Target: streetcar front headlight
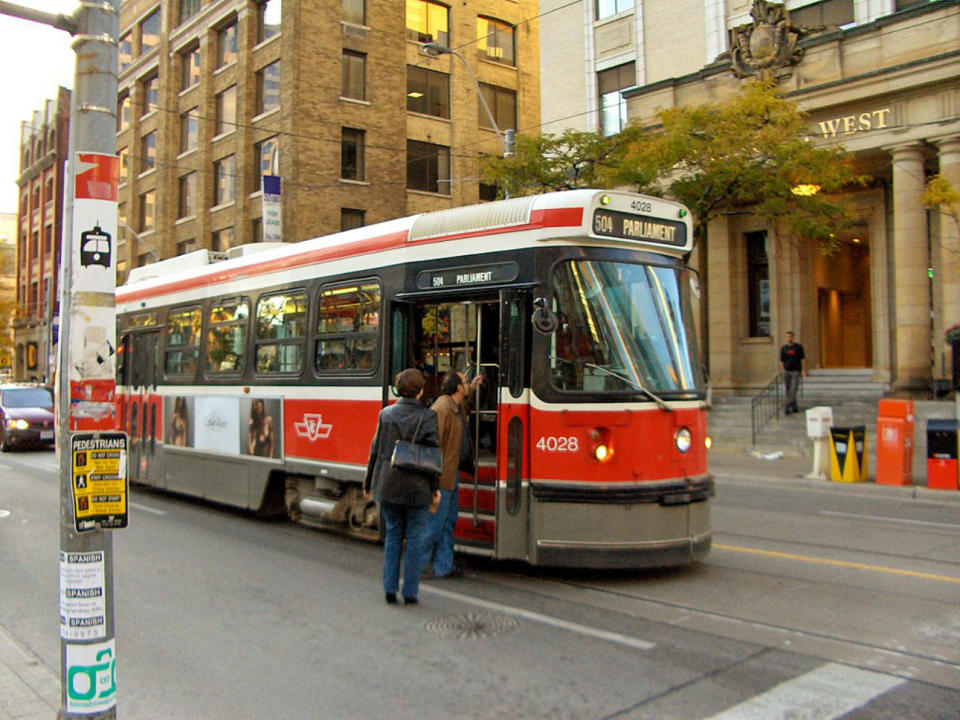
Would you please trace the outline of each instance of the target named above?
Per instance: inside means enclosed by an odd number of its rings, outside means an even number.
[[[705,449],[710,450],[712,446],[712,437],[708,435],[706,435],[704,441]]]
[[[8,427],[12,429],[21,430],[25,430],[29,428],[29,422],[24,419],[10,419],[7,423]]]
[[[591,445],[591,453],[594,459],[602,463],[610,462],[614,454],[611,434],[608,428],[600,427],[598,428],[593,428],[590,433]]]
[[[692,435],[688,428],[685,427],[678,429],[675,435],[675,444],[677,448],[681,453],[685,453],[689,451],[692,445]]]

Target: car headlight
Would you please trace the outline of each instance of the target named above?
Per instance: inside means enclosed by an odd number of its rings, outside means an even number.
[[[685,427],[678,429],[675,435],[675,444],[677,448],[681,453],[685,453],[689,451],[692,445],[692,436],[690,431]]]
[[[22,419],[12,419],[7,421],[7,426],[12,429],[21,430],[25,430],[29,428],[29,421]]]

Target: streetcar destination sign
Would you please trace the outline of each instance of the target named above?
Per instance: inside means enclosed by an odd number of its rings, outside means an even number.
[[[416,280],[417,287],[422,290],[482,285],[497,283],[511,282],[516,279],[519,273],[519,268],[517,264],[512,262],[438,270],[429,270],[418,273]]]
[[[594,210],[593,230],[596,235],[645,241],[674,246],[684,246],[686,242],[686,225],[681,222],[652,218],[603,208]]]

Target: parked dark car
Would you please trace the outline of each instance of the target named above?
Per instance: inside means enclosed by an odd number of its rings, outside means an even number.
[[[0,388],[0,447],[5,452],[17,446],[36,445],[51,445],[55,443],[54,409],[52,393],[50,389],[41,385],[23,384],[2,384]]]

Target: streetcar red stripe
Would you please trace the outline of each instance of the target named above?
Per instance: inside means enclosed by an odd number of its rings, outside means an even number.
[[[403,247],[408,241],[408,230],[356,241],[348,244],[321,248],[239,267],[226,268],[203,275],[138,290],[132,289],[117,293],[116,299],[117,303],[130,302],[193,289],[204,286],[293,269],[307,265],[352,257]],[[423,244],[552,227],[576,227],[582,223],[583,208],[559,208],[532,211],[530,222],[524,224],[427,238],[409,244]]]

